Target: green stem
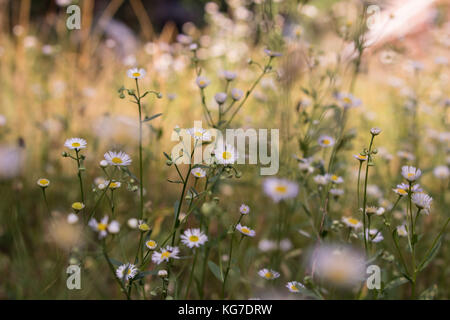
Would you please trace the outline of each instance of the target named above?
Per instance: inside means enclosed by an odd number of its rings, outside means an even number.
[[[140,93],[139,88],[138,81],[139,80],[135,79],[137,91],[137,100],[139,115],[139,176],[140,182],[139,180],[140,190],[140,211],[139,218],[142,219],[143,217],[143,206],[144,208],[143,201],[144,201],[143,196],[143,158],[142,153],[143,155],[142,140],[142,108],[140,98]]]
[[[80,186],[81,198],[83,204],[85,203],[84,196],[83,184],[81,174],[81,163],[79,155],[79,150],[77,149],[75,149],[76,153],[76,157],[78,172],[78,177]]]
[[[365,174],[364,190],[363,203],[363,225],[364,231],[363,233],[366,256],[368,253],[367,239],[366,230],[366,212],[367,194],[368,174],[369,169],[369,165],[371,162],[371,151],[373,143],[374,137],[376,136],[372,135],[369,147],[367,156],[367,160]]]
[[[111,271],[113,274],[113,276],[116,280],[120,286],[122,290],[126,296],[127,300],[131,300],[130,296],[126,289],[125,288],[123,283],[116,275],[116,273],[114,267],[111,262],[107,253],[106,248],[105,242],[103,239],[102,244],[103,254]]]
[[[198,252],[199,251],[198,249],[194,249],[195,252],[191,270],[189,278],[187,287],[185,296],[185,300],[188,299],[189,295],[189,293],[191,285],[193,278],[194,271],[196,263]]]

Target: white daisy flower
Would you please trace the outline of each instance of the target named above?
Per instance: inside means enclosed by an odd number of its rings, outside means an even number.
[[[202,128],[195,127],[187,130],[187,131],[195,140],[204,141],[211,141],[211,135],[209,131]]]
[[[340,184],[344,182],[343,178],[334,174],[328,174],[326,175],[329,181],[336,184]]]
[[[450,171],[448,167],[449,166],[441,165],[436,167],[435,167],[433,171],[434,176],[439,179],[445,180],[446,179],[450,176]]]
[[[203,76],[200,76],[196,78],[196,84],[197,84],[199,88],[205,88],[210,84],[210,80]]]
[[[102,159],[99,163],[100,167],[105,168],[108,166],[108,162],[107,161],[103,159],[103,161]]]
[[[232,81],[233,80],[237,77],[237,73],[232,71],[224,70],[223,72],[222,70],[221,76],[228,81]]]
[[[152,261],[155,263],[159,265],[161,263],[165,261],[169,261],[170,258],[175,259],[179,259],[179,248],[177,247],[166,246],[165,248],[161,248],[161,252],[155,251],[152,255]]]
[[[85,204],[81,202],[74,202],[71,207],[76,211],[79,211],[85,208]]]
[[[85,140],[81,138],[70,138],[65,141],[64,146],[70,149],[75,150],[79,150],[86,147],[87,143],[86,140]]]
[[[424,209],[427,214],[429,212],[427,211],[431,208],[431,204],[433,199],[428,195],[424,193],[414,193],[412,196],[412,202],[420,209]]]
[[[325,135],[321,135],[318,140],[318,144],[322,147],[331,147],[335,144],[335,140],[331,136]]]
[[[366,230],[366,236],[368,240],[374,243],[376,243],[380,242],[385,239],[384,238],[380,231],[379,231],[376,229],[369,229],[371,230]]]
[[[225,103],[225,102],[227,98],[227,94],[224,92],[218,92],[220,93],[216,93],[214,97],[215,101],[220,105],[224,103]]]
[[[361,228],[362,227],[362,223],[358,220],[354,218],[350,217],[343,217],[342,220],[343,223],[349,227],[355,229]]]
[[[148,249],[153,250],[157,247],[157,242],[154,240],[152,240],[150,239],[146,241],[145,244]]]
[[[50,181],[48,179],[44,178],[41,178],[37,180],[37,184],[41,187],[43,188],[47,188],[50,184]]]
[[[225,146],[221,143],[220,142],[214,151],[215,158],[216,158],[218,163],[223,164],[232,164],[237,160],[238,156],[238,154],[234,147],[228,144],[225,145]]]
[[[135,265],[130,263],[126,263],[128,264],[123,264],[116,269],[116,275],[120,280],[124,280],[128,281],[132,279],[137,275],[139,271]]]
[[[344,108],[355,108],[361,106],[362,102],[359,98],[357,98],[351,94],[349,93],[337,93],[335,96],[337,100],[339,105]]]
[[[130,78],[135,79],[139,79],[143,78],[146,74],[146,72],[144,69],[140,68],[132,68],[128,70],[127,71],[127,76]]]
[[[382,130],[380,128],[376,127],[372,128],[371,127],[370,133],[371,131],[371,134],[375,136],[380,134]]]
[[[366,156],[359,154],[357,155],[353,155],[354,158],[360,161],[367,161],[367,156]]]
[[[378,214],[377,213],[379,209],[378,207],[372,206],[368,206],[370,207],[366,207],[366,214],[370,216],[374,214]]]
[[[158,276],[161,278],[165,278],[169,275],[168,274],[167,270],[159,270],[158,272]]]
[[[296,197],[299,189],[297,183],[290,181],[286,179],[272,178],[268,178],[264,181],[263,186],[264,192],[275,202],[279,202],[279,201]]]
[[[231,91],[231,96],[233,100],[237,101],[241,99],[243,95],[243,91],[237,88],[233,88]]]
[[[138,229],[143,232],[146,232],[150,230],[150,226],[143,220],[139,220],[138,223]]]
[[[79,218],[77,214],[71,213],[67,216],[67,222],[70,224],[74,224],[78,222]]]
[[[406,237],[408,234],[406,228],[406,226],[404,225],[399,225],[401,226],[397,226],[397,233],[399,236]]]
[[[327,175],[316,175],[313,179],[316,184],[322,185],[326,185],[328,183],[328,179]]]
[[[184,234],[180,236],[181,240],[181,242],[190,248],[197,247],[199,247],[205,243],[208,239],[208,237],[197,228],[195,229],[189,229],[185,230]]]
[[[299,293],[301,288],[304,288],[304,285],[299,282],[295,281],[291,281],[286,284],[286,286],[290,292],[295,293]]]
[[[138,228],[138,219],[134,218],[129,218],[131,219],[128,219],[127,223],[130,228],[134,229]]]
[[[402,169],[402,176],[409,181],[412,182],[418,179],[421,175],[421,170],[416,168],[412,166],[403,166]]]
[[[103,183],[106,187],[109,183],[109,188],[112,189],[116,189],[120,188],[121,184],[121,182],[117,181],[111,181],[111,183],[108,179],[108,181],[106,181]]]
[[[315,269],[317,276],[327,282],[342,287],[352,287],[359,284],[364,280],[366,272],[366,265],[363,254],[347,246],[327,245],[322,245],[312,251],[309,260],[310,267]]]
[[[115,234],[119,232],[120,230],[120,224],[116,221],[114,220],[109,223],[108,220],[110,219],[106,216],[105,215],[99,223],[95,218],[91,218],[91,219],[88,224],[93,230],[99,233],[99,239],[106,237],[108,233]]]
[[[397,185],[397,188],[392,189],[394,192],[400,196],[403,196],[408,195],[408,191],[402,188],[399,188]]]
[[[264,53],[270,57],[278,57],[282,56],[282,53],[278,52],[275,52],[269,49],[265,48],[264,51]]]
[[[275,249],[276,249],[277,245],[275,241],[267,239],[263,239],[259,241],[258,246],[259,250],[263,251],[261,252],[266,252],[271,251]]]
[[[198,178],[202,178],[206,176],[206,171],[199,167],[198,167],[196,168],[195,168],[191,170],[191,174],[195,176],[194,177]]]
[[[342,195],[344,194],[344,190],[343,189],[333,188],[329,190],[330,194],[337,197]]]
[[[287,239],[282,239],[280,242],[280,249],[283,251],[290,251],[288,250],[292,249],[292,243],[289,239],[285,238]]]
[[[241,205],[239,209],[240,213],[243,215],[247,215],[250,211],[250,209],[248,205],[242,204]]]
[[[281,275],[276,271],[271,269],[267,269],[265,268],[258,271],[258,275],[267,280],[273,280],[279,277]]]
[[[108,151],[108,152],[104,154],[105,159],[110,165],[119,166],[126,166],[130,165],[132,161],[130,157],[125,153],[121,151],[120,152]]]
[[[254,237],[256,233],[255,232],[255,231],[246,226],[243,226],[239,223],[236,227],[236,229],[244,235],[252,237]]]

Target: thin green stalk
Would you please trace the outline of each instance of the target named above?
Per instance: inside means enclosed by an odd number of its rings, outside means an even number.
[[[136,78],[135,80],[137,92],[137,100],[139,115],[139,179],[140,179],[139,183],[140,187],[140,209],[139,218],[142,219],[143,217],[143,206],[144,208],[143,201],[143,161],[142,134],[142,113],[141,98],[139,88],[138,81]]]
[[[195,253],[194,254],[194,259],[193,261],[191,270],[189,278],[187,287],[185,296],[185,300],[188,299],[189,295],[189,293],[191,285],[193,279],[194,269],[195,269],[198,252],[199,251],[198,249],[194,249]]]
[[[103,239],[102,244],[102,248],[103,254],[112,273],[113,273],[113,277],[115,278],[122,290],[126,296],[127,300],[131,300],[130,296],[125,287],[123,283],[116,275],[115,269],[111,262],[107,253],[105,241]]]
[[[373,143],[374,137],[376,136],[372,135],[368,151],[366,167],[365,174],[364,190],[363,203],[363,225],[364,231],[363,233],[366,256],[368,253],[367,237],[366,233],[366,212],[367,194],[368,174],[369,169],[369,165],[371,162],[371,151]]]
[[[240,222],[243,216],[242,214],[241,214],[237,222],[233,227],[233,232],[230,244],[229,254],[228,255],[227,268],[225,272],[223,281],[222,290],[222,299],[224,299],[225,295],[225,293],[226,283],[229,272],[231,266],[232,254],[233,248],[233,244],[235,236],[236,227]]]
[[[81,174],[81,160],[79,156],[79,150],[77,149],[75,149],[76,153],[76,157],[78,172],[78,176],[80,188],[81,197],[82,203],[85,203],[84,195],[83,184]]]
[[[45,191],[45,188],[41,188],[43,193],[43,196],[47,211],[48,211],[49,214],[50,212],[49,205],[47,199]]]

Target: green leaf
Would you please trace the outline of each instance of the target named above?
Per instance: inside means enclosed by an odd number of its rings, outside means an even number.
[[[175,181],[168,179],[166,180],[170,183],[180,184],[184,184],[183,183],[181,180]]]
[[[223,282],[223,275],[221,270],[218,265],[213,262],[210,259],[208,262],[208,266],[211,271],[220,282]]]
[[[149,270],[151,271],[147,271],[141,272],[137,275],[136,276],[133,280],[134,281],[144,278],[145,276],[152,275],[157,275],[158,273],[158,271],[156,270]]]
[[[385,285],[383,290],[390,290],[395,288],[408,282],[410,281],[405,277],[399,277],[392,280],[388,283]]]
[[[141,121],[143,122],[147,122],[152,120],[162,115],[162,113],[157,113],[159,114],[156,114],[150,117],[146,116],[144,120]]]
[[[165,152],[163,152],[164,156],[169,160],[172,161],[171,157]]]
[[[124,264],[124,263],[121,262],[112,258],[109,258],[109,260],[114,266],[118,267]]]
[[[430,262],[434,259],[438,252],[442,243],[442,234],[439,239],[432,248],[429,252],[428,254],[423,260],[419,266],[418,269],[419,272],[426,268]]]
[[[436,284],[434,284],[434,285],[422,292],[419,297],[419,300],[434,300],[438,293],[438,288]]]

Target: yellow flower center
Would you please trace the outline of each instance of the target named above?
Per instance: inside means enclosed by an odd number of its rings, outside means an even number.
[[[199,83],[200,86],[203,86],[207,83],[203,80],[200,80]]]
[[[147,246],[151,247],[155,247],[156,243],[154,242],[156,241],[150,240],[146,242]]]
[[[132,274],[131,273],[131,269],[128,269],[127,272],[128,275]]]
[[[268,273],[265,273],[264,277],[265,275],[265,278],[269,279],[273,278],[273,274],[270,272],[266,272]]]
[[[81,145],[81,144],[77,142],[73,142],[72,145],[72,147],[80,147]]]
[[[170,256],[170,252],[169,251],[165,251],[161,253],[161,257],[163,258],[167,258],[167,260]]]
[[[400,194],[405,195],[408,193],[403,189],[397,189],[397,192]]]
[[[228,151],[224,151],[222,154],[223,159],[228,160],[232,158],[232,153]]]
[[[283,194],[287,192],[287,187],[282,185],[279,185],[275,187],[276,192],[280,193],[284,193]]]
[[[119,185],[115,182],[111,182],[110,184],[110,188],[117,188],[118,186]]]
[[[99,223],[97,227],[98,230],[101,231],[105,231],[107,228],[107,224],[101,223]]]
[[[43,185],[47,185],[48,184],[48,180],[46,179],[41,179],[40,178],[39,183]]]
[[[195,175],[200,177],[201,176],[201,172],[195,172]]]
[[[80,202],[76,202],[72,204],[72,208],[75,210],[79,210],[83,209],[83,204]]]
[[[344,97],[342,100],[346,103],[351,103],[351,99],[348,97]]]
[[[351,224],[353,225],[357,225],[359,222],[358,220],[353,218],[349,218],[347,221]]]
[[[131,75],[133,75],[133,77],[139,77],[141,74],[139,72],[135,72]]]
[[[241,232],[246,233],[246,234],[250,233],[250,230],[248,228],[244,227],[242,229],[241,227]]]
[[[199,241],[199,237],[195,235],[191,235],[189,238],[189,241],[193,242],[197,242]]]
[[[193,134],[197,137],[202,137],[203,135],[204,134],[200,131],[197,131]]]
[[[299,291],[299,290],[295,285],[291,285],[291,287],[290,287],[292,291]]]
[[[332,175],[331,180],[335,181],[338,180],[338,176],[334,175]]]
[[[323,139],[322,142],[324,145],[329,145],[330,144],[330,140],[328,139]]]
[[[142,231],[147,231],[151,228],[147,225],[149,224],[143,223],[140,225],[139,224],[139,229]]]
[[[414,173],[409,173],[407,174],[408,178],[410,178],[414,176]]]
[[[121,158],[117,157],[115,157],[110,160],[115,164],[121,164],[123,162]]]

